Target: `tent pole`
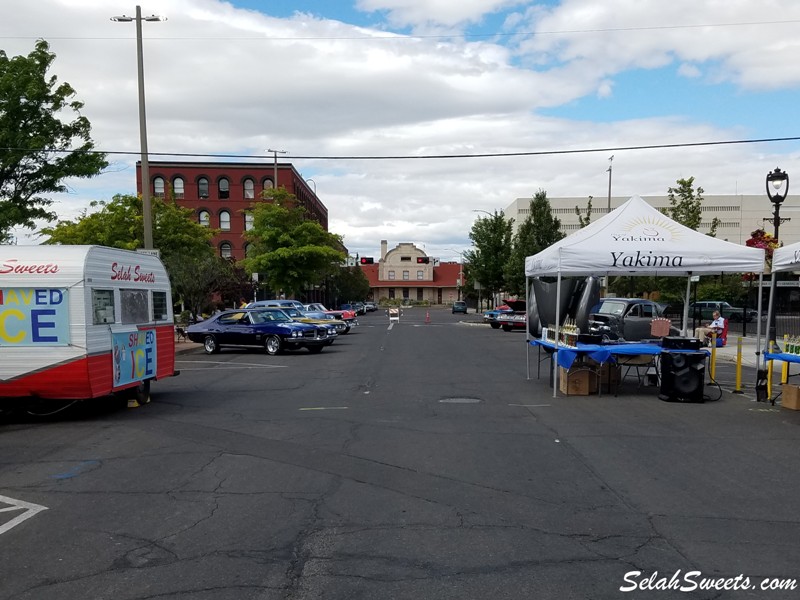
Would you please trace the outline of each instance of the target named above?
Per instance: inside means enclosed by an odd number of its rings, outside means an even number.
[[[555,327],[555,350],[553,356],[553,397],[557,398],[558,380],[558,351],[559,343],[560,321],[560,308],[561,286],[561,271],[559,267],[557,278],[556,308]]]
[[[758,321],[756,324],[756,363],[760,362],[761,356],[761,291],[765,288],[761,287],[764,282],[764,271],[758,274]],[[764,361],[762,368],[767,367],[767,361]],[[769,323],[769,317],[767,317],[767,323]]]
[[[688,330],[688,324],[689,306],[691,290],[691,279],[692,275],[689,271],[687,279],[687,284],[683,315],[682,332],[682,337],[688,337],[687,328]]]
[[[530,324],[528,320],[530,312],[530,278],[526,276],[525,283],[526,321],[525,319],[526,327],[526,353],[527,375],[527,380],[530,380],[530,360],[529,356],[530,352],[530,343],[531,339],[530,328]]]

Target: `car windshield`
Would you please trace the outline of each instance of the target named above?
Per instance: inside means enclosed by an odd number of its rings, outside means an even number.
[[[326,320],[330,320],[334,319],[333,315],[329,315],[325,313],[308,311],[305,314],[306,317],[314,319]]]
[[[288,322],[292,320],[281,310],[262,310],[260,311],[254,311],[253,316],[253,321],[257,323],[270,322]]]
[[[611,301],[604,301],[597,312],[601,314],[622,315],[625,308],[625,303],[621,302]]]

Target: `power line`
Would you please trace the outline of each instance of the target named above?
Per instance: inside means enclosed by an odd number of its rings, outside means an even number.
[[[147,39],[154,41],[160,40],[173,41],[207,41],[211,40],[228,41],[329,41],[398,41],[420,39],[481,38],[576,34],[609,33],[690,29],[722,28],[750,26],[800,24],[800,19],[789,20],[696,24],[582,29],[478,33],[456,32],[449,34],[401,34],[381,32],[377,35],[349,36],[287,36],[275,37],[266,35],[262,36],[159,36]],[[43,39],[65,41],[73,40],[96,41],[112,41],[133,39],[125,37],[94,37],[48,36],[0,36],[0,39],[11,40],[28,40]]]
[[[796,141],[800,141],[800,136],[789,137],[680,143],[668,144],[659,144],[554,150],[463,154],[421,155],[386,155],[382,156],[348,155],[319,156],[305,155],[287,155],[285,159],[304,160],[424,160],[449,159],[494,158],[536,156],[580,154],[603,152],[619,152],[629,150],[647,150],[751,144]],[[201,153],[159,152],[149,152],[149,156],[192,158],[265,159],[271,158],[263,155],[253,155]],[[97,154],[131,156],[138,155],[138,151],[70,150],[48,149],[43,151],[58,154],[69,154],[73,152],[80,152]],[[30,150],[25,148],[1,148],[6,151],[25,151]]]

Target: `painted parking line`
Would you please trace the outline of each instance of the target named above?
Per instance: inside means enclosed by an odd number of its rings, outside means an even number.
[[[0,535],[6,532],[42,511],[47,509],[47,507],[0,495],[0,503],[10,505],[6,507],[0,507],[0,513],[8,513],[16,511],[24,511],[0,527]]]
[[[550,404],[511,404],[511,403],[507,405],[509,406],[522,407],[548,407],[552,405]]]
[[[345,410],[350,407],[342,406],[340,407],[304,407],[297,409],[300,411],[314,411],[335,410]]]
[[[176,364],[192,364],[203,365],[204,367],[193,368],[191,367],[182,367],[182,370],[188,371],[197,370],[207,370],[209,364],[212,365],[222,365],[218,369],[226,370],[231,369],[277,369],[288,368],[288,365],[272,365],[245,363],[235,363],[216,361],[201,361],[175,360]]]

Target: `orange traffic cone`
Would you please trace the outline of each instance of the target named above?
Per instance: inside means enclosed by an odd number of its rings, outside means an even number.
[[[429,311],[426,311],[426,315],[425,322],[426,324],[430,324],[431,323]]]

